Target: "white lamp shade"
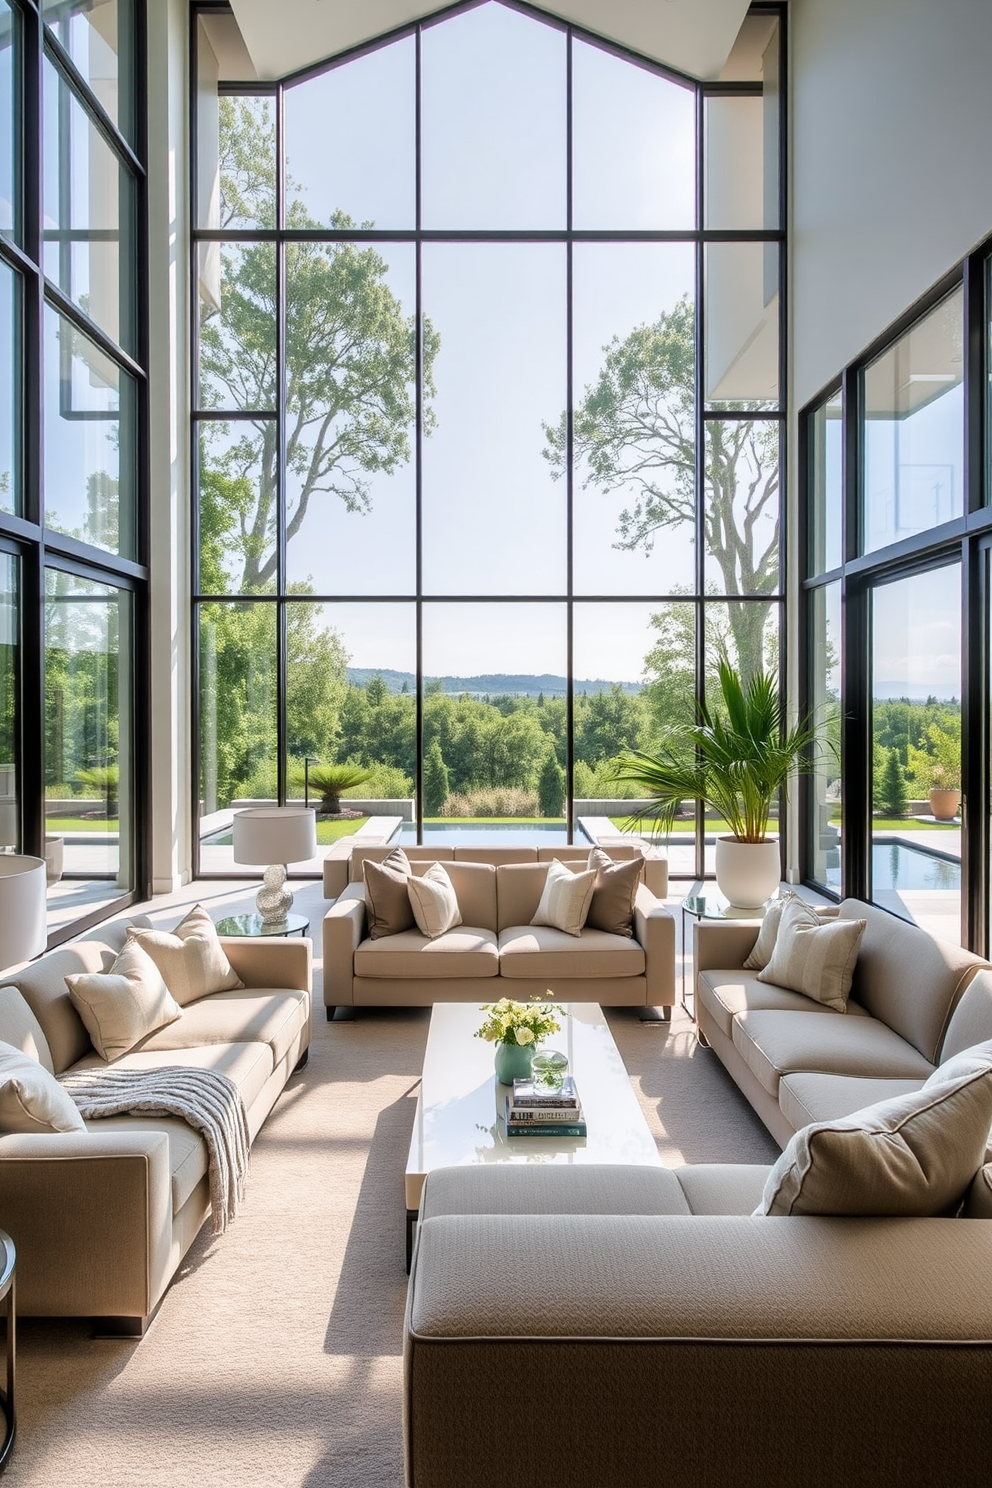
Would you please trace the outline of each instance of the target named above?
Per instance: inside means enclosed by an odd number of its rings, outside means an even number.
[[[316,813],[314,808],[278,807],[247,808],[235,813],[233,819],[233,854],[235,862],[252,865],[286,864],[311,859],[317,854]]]
[[[42,953],[47,946],[46,896],[47,890],[45,861],[41,858],[25,855],[0,854],[0,971],[5,971]]]

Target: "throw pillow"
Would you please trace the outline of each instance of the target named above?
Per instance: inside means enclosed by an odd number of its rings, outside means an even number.
[[[587,867],[596,872],[593,894],[585,923],[590,927],[629,938],[633,937],[633,919],[634,903],[642,865],[640,857],[615,863],[601,848],[595,847],[590,852]]]
[[[776,984],[798,992],[839,1012],[845,1011],[860,943],[866,926],[866,920],[821,920],[809,906],[796,897],[785,904],[781,912],[777,936],[771,958],[766,966],[757,973],[759,980]]]
[[[154,929],[128,928],[127,937],[137,943],[153,960],[176,1002],[182,1007],[208,994],[242,988],[244,984],[233,969],[221,944],[214,924],[204,907],[198,903],[171,932]]]
[[[386,937],[414,927],[415,920],[406,884],[412,873],[410,862],[402,849],[396,848],[380,864],[365,859],[363,867],[369,934],[372,939]]]
[[[0,1133],[48,1133],[85,1130],[85,1125],[74,1102],[53,1076],[36,1061],[7,1043],[0,1042]]]
[[[421,876],[411,874],[407,881],[409,899],[418,928],[428,938],[435,939],[451,928],[462,923],[462,919],[453,885],[447,873],[439,863],[432,863]]]
[[[754,946],[743,964],[744,969],[760,971],[766,967],[771,958],[776,943],[782,912],[786,904],[798,896],[787,892],[770,901],[765,911]]]
[[[182,1017],[182,1009],[172,997],[155,963],[135,940],[128,940],[107,973],[77,973],[65,977],[70,997],[86,1028],[95,1049],[104,1059],[111,1061],[127,1053],[142,1038]]]
[[[537,910],[531,922],[535,925],[548,925],[574,936],[579,936],[586,921],[596,881],[596,869],[574,873],[556,858],[549,863],[546,882]]]
[[[946,1213],[959,1203],[984,1159],[992,1115],[992,1042],[966,1051],[935,1071],[919,1092],[892,1098],[837,1121],[814,1123],[795,1134],[771,1170],[756,1215],[895,1215],[924,1217]]]

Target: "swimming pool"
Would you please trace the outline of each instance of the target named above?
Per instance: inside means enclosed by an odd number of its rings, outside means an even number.
[[[959,891],[961,884],[961,861],[917,848],[900,841],[887,842],[875,841],[872,845],[872,878],[873,892],[884,890],[936,890]]]
[[[423,829],[424,845],[507,846],[527,845],[536,842],[548,846],[562,846],[567,844],[567,832],[564,826],[559,825],[496,823],[475,822],[460,824],[426,823]],[[416,823],[404,823],[399,842],[414,846],[417,840]],[[589,840],[580,827],[575,834],[575,842],[580,845],[587,845]]]

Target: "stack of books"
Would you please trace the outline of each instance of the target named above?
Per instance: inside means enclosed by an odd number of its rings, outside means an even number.
[[[508,1136],[587,1136],[587,1130],[582,1107],[573,1076],[565,1076],[561,1088],[550,1092],[528,1080],[515,1080],[512,1093],[507,1095],[505,1117]]]

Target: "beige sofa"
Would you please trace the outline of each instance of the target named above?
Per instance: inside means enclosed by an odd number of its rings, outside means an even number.
[[[664,1169],[494,1165],[437,1170],[426,1177],[409,1288],[405,1332],[405,1443],[407,1488],[482,1488],[492,1482],[561,1481],[573,1488],[732,1484],[750,1488],[906,1488],[907,1484],[960,1485],[987,1482],[992,1445],[992,1287],[992,1206],[979,1197],[971,1219],[752,1217],[766,1178],[766,1168],[710,1166]]]
[[[774,1137],[784,1146],[796,1130],[812,1122],[842,1117],[886,1098],[919,1089],[937,1065],[967,1046],[992,1038],[992,971],[987,962],[877,907],[849,898],[836,911],[840,918],[866,920],[846,1012],[834,1011],[796,992],[763,981],[742,966],[757,938],[758,926],[703,920],[694,927],[695,1013],[699,1038],[714,1050]]]
[[[206,1148],[200,1135],[179,1118],[117,1116],[88,1123],[86,1133],[0,1134],[0,1220],[17,1247],[18,1311],[26,1315],[92,1316],[99,1332],[141,1335],[210,1210]],[[207,996],[185,1006],[181,1019],[150,1035],[113,1065],[131,1070],[186,1065],[220,1071],[236,1083],[244,1102],[252,1140],[294,1070],[305,1062],[310,1039],[311,945],[310,940],[225,938],[220,942],[245,988]],[[107,971],[125,940],[126,923],[101,926],[86,938],[50,953],[11,976],[0,988],[0,1039],[34,1057],[52,1073],[104,1066],[68,996],[64,976],[79,971]]]
[[[577,865],[586,863],[589,851],[581,849],[538,849],[409,849],[407,853],[415,872],[423,872],[430,862],[442,861],[455,889],[463,923],[433,941],[414,929],[373,941],[368,934],[362,867],[364,860],[383,861],[389,847],[367,848],[352,853],[350,882],[328,910],[323,921],[324,999],[329,1019],[338,1006],[427,1005],[439,1001],[494,1001],[505,995],[521,1000],[551,992],[558,1000],[592,1001],[607,1005],[671,1008],[675,1001],[675,920],[643,880],[637,887],[633,939],[587,928],[577,937],[549,927],[532,925],[552,857]],[[617,859],[639,856],[635,848],[609,848]]]

